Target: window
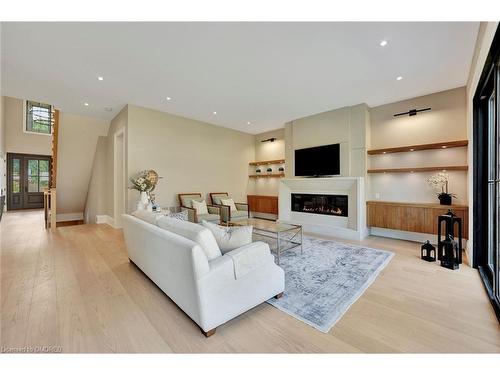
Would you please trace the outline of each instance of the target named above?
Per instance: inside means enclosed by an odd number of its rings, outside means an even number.
[[[26,131],[29,132],[44,134],[51,134],[52,130],[52,108],[50,105],[31,101],[26,101]]]

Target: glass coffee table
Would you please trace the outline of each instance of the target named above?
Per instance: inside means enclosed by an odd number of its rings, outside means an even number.
[[[301,254],[303,253],[302,244],[303,234],[302,225],[280,223],[275,221],[253,218],[245,218],[243,219],[239,219],[231,220],[227,225],[234,226],[247,226],[252,225],[254,235],[268,237],[276,240],[276,246],[275,250],[277,257],[277,263],[280,264],[280,256],[283,251],[286,251],[300,246]]]

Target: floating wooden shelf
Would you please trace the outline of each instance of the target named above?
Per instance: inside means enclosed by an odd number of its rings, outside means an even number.
[[[461,147],[466,147],[468,144],[468,140],[460,140],[458,141],[454,141],[434,143],[427,144],[413,145],[398,147],[379,149],[374,149],[366,151],[370,155],[382,154],[393,153],[407,152],[427,150],[436,149],[450,148]]]
[[[279,164],[285,163],[285,159],[280,159],[276,160],[258,161],[250,162],[249,165],[254,166],[264,165]]]
[[[250,178],[276,178],[283,177],[286,175],[283,173],[277,173],[273,174],[259,174],[249,175]]]
[[[401,168],[379,169],[370,169],[366,172],[371,173],[397,173],[420,172],[443,171],[467,171],[469,166],[437,166],[435,167],[425,167],[405,168]]]

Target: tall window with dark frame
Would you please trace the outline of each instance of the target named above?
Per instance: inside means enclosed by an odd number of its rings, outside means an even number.
[[[45,134],[51,134],[52,130],[52,109],[51,105],[46,104],[32,101],[27,101],[26,106],[26,131],[29,132]]]

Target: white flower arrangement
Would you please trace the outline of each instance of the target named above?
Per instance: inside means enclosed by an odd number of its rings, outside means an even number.
[[[448,187],[449,177],[448,173],[440,172],[436,174],[431,176],[427,179],[429,186],[431,186],[438,196],[438,197],[444,195],[451,195],[452,197],[456,197],[456,195],[452,193],[448,193]]]
[[[155,189],[159,177],[157,175],[155,171],[146,170],[138,173],[138,174],[135,178],[131,178],[132,185],[130,189],[138,190],[140,192],[144,192],[149,193]]]

